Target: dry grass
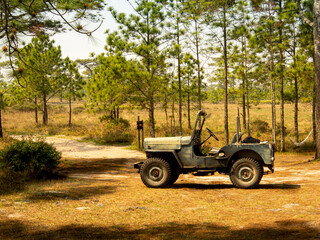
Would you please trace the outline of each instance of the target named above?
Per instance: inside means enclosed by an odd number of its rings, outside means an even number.
[[[274,174],[264,177],[259,189],[249,190],[234,189],[228,179],[221,176],[206,178],[184,175],[179,178],[176,184],[170,188],[162,189],[151,189],[144,186],[132,166],[134,159],[79,160],[66,163],[63,172],[81,175],[86,173],[87,178],[79,178],[30,183],[26,185],[24,191],[0,196],[0,239],[186,239],[318,239],[320,235],[320,223],[319,219],[320,207],[319,172],[314,179],[299,181],[296,177],[306,172],[319,169],[320,162],[307,162],[312,156],[289,154],[278,154],[276,158],[279,171]],[[102,178],[96,176],[97,171],[106,175]]]
[[[87,112],[83,107],[83,102],[76,102],[73,107],[74,111],[72,120],[73,126],[68,128],[68,110],[66,102],[50,102],[49,125],[44,127],[42,124],[35,125],[34,115],[33,111],[26,112],[10,109],[3,114],[3,124],[6,134],[31,134],[58,135],[57,134],[82,136],[91,138],[102,133],[105,123],[100,123],[99,120],[103,113],[92,114]],[[204,103],[204,110],[211,114],[205,125],[215,132],[220,140],[219,142],[211,141],[215,146],[220,147],[224,145],[224,116],[222,104],[214,104]],[[300,103],[299,108],[299,127],[300,141],[306,137],[312,128],[312,106],[308,103]],[[140,110],[134,109],[132,110],[121,110],[120,116],[125,119],[129,120],[131,127],[131,134],[136,135],[136,123],[138,116],[145,121],[144,128],[145,136],[149,137],[148,114],[147,110]],[[171,135],[171,118],[166,119],[163,109],[157,108],[155,112],[156,130],[156,136],[166,136]],[[262,104],[255,106],[251,106],[251,122],[258,119],[267,122],[271,129],[271,108],[270,104]],[[285,104],[285,126],[289,135],[292,139],[294,135],[294,104]],[[236,122],[237,104],[229,104],[229,126],[230,140],[236,131]],[[271,131],[264,133],[251,132],[253,136],[265,141],[266,140],[271,141]],[[183,117],[184,135],[188,135],[191,131],[187,127],[187,113],[183,110]],[[194,108],[191,115],[192,128],[194,123],[197,112]],[[307,144],[306,151],[312,149],[312,136]],[[286,139],[287,145],[289,151],[295,151],[291,143]],[[277,120],[279,123],[279,105],[277,105]],[[178,116],[176,112],[176,129],[178,129]],[[41,123],[41,114],[39,114],[39,122]]]

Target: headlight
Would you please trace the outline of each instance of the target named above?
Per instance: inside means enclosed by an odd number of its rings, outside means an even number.
[[[223,152],[221,152],[217,155],[220,157],[224,157],[225,155],[225,153]]]

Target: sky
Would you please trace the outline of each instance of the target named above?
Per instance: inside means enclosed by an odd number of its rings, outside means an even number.
[[[103,23],[99,29],[93,33],[91,37],[72,31],[56,34],[53,37],[56,46],[60,45],[61,47],[63,57],[68,57],[73,60],[80,59],[85,59],[89,57],[90,53],[94,52],[94,53],[98,54],[104,51],[104,48],[106,40],[106,36],[105,32],[108,28],[111,31],[117,30],[117,25],[113,19],[110,13],[106,9],[101,12],[104,18]],[[133,12],[131,7],[127,0],[107,0],[108,5],[107,8],[110,6],[114,7],[118,12],[122,12],[129,13]],[[87,27],[85,23],[83,24],[88,30],[95,29],[99,24],[99,23],[88,25]]]
[[[118,26],[116,22],[114,21],[112,16],[107,9],[107,8],[111,6],[119,12],[129,13],[133,13],[132,7],[127,0],[106,0],[107,4],[106,9],[101,12],[103,18],[103,23],[97,31],[93,32],[91,37],[86,36],[88,35],[78,33],[74,31],[69,31],[61,33],[56,34],[50,38],[55,41],[56,46],[60,45],[63,58],[68,57],[73,60],[80,59],[88,59],[91,53],[99,54],[103,52],[106,41],[106,35],[105,33],[108,28],[111,31],[117,30]],[[82,22],[83,26],[88,30],[95,29],[100,24],[98,23],[92,24],[87,26],[88,23]],[[0,77],[2,73],[6,79],[11,71],[10,67],[9,69],[0,69]],[[0,54],[0,61],[4,61],[8,60],[6,56]],[[31,38],[23,38],[22,40],[28,43]]]

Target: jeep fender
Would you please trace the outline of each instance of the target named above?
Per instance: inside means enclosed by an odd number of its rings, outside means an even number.
[[[166,160],[170,163],[180,167],[181,168],[183,168],[183,166],[175,150],[147,150],[146,152],[147,158],[154,157],[162,158]]]
[[[242,149],[240,150],[235,152],[229,157],[228,162],[228,166],[231,167],[231,166],[237,159],[241,158],[246,157],[254,159],[261,164],[265,166],[264,161],[261,155],[257,152],[253,150],[249,149]]]

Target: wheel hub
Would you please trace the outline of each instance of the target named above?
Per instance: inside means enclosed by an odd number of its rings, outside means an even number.
[[[150,179],[154,181],[159,181],[161,180],[163,176],[163,172],[161,168],[157,166],[154,166],[150,168],[149,173],[149,175],[148,173]]]
[[[239,169],[239,176],[237,177],[243,181],[248,182],[252,180],[254,176],[254,172],[253,171],[250,167],[244,166]]]

